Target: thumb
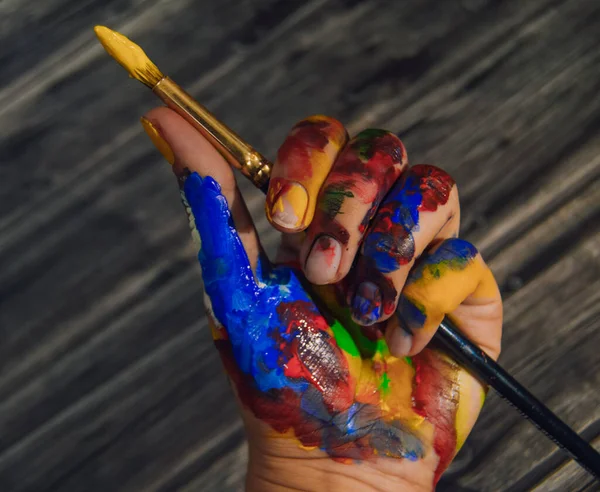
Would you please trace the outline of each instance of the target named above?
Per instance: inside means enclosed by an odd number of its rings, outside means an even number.
[[[220,192],[229,206],[234,227],[246,253],[252,269],[255,270],[261,248],[252,220],[238,188],[231,167],[212,145],[192,126],[174,111],[168,108],[160,107],[150,111],[142,119],[142,125],[156,146],[172,165],[174,173],[178,178],[183,192],[185,176],[191,173],[197,173],[201,178],[210,177],[220,185]],[[221,240],[226,241],[225,237],[216,237],[216,228],[212,233],[209,227],[205,232],[205,236],[210,235],[217,241]],[[210,219],[203,216],[195,218],[196,222]],[[202,237],[202,241],[209,241],[208,237]],[[227,220],[223,215],[220,220]]]
[[[259,292],[248,258],[244,251],[240,238],[235,229],[226,200],[217,182],[211,177],[202,178],[198,173],[193,172],[186,179],[183,187],[186,203],[194,219],[194,225],[200,236],[202,245],[198,255],[201,266],[206,293],[210,298],[213,311],[218,321],[231,332],[232,322],[234,331],[238,328],[234,318],[238,315],[246,312],[256,298]]]

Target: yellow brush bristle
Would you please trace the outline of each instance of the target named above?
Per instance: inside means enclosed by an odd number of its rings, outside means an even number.
[[[105,49],[114,59],[126,69],[131,76],[151,88],[152,88],[164,77],[156,65],[151,61],[140,47],[123,35],[104,26],[96,26],[94,30],[98,38]]]

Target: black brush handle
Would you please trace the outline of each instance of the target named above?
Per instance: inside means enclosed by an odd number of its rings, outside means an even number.
[[[600,481],[600,454],[588,443],[560,419],[556,415],[504,370],[501,366],[491,359],[476,345],[464,336],[449,318],[445,317],[433,338],[442,346],[459,362],[476,377],[491,387],[548,437],[567,452],[587,471]],[[260,188],[262,192],[266,194],[268,190],[268,180]]]
[[[481,349],[464,336],[449,318],[445,317],[433,338],[451,355],[467,369],[482,381],[492,387],[502,398],[506,400],[548,437],[564,450],[586,470],[598,480],[600,480],[600,454],[590,445],[517,381],[498,364],[487,356]]]

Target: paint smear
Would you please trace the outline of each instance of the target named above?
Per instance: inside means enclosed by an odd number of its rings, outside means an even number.
[[[417,357],[399,359],[391,356],[379,328],[373,326],[368,337],[359,325],[350,322],[349,308],[343,308],[334,295],[324,294],[318,307],[305,290],[299,272],[287,266],[271,266],[265,258],[260,258],[254,273],[233,223],[226,201],[214,179],[190,173],[183,183],[186,204],[191,211],[202,245],[198,256],[202,269],[206,292],[210,300],[208,311],[216,344],[243,405],[276,432],[289,437],[290,431],[302,448],[322,450],[338,461],[374,459],[379,456],[418,461],[433,449],[440,457],[439,475],[447,465],[456,449],[456,432],[453,426],[456,414],[456,399],[452,399],[456,379],[453,366],[435,352],[426,350]],[[323,299],[337,302],[324,312]]]

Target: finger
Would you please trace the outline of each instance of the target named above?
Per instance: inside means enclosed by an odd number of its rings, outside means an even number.
[[[463,240],[455,238],[446,240],[433,250],[423,255],[411,272],[399,300],[396,317],[392,319],[386,331],[386,336],[392,353],[397,356],[413,355],[418,353],[429,343],[444,316],[448,315],[468,338],[478,345],[491,357],[496,359],[500,352],[500,342],[502,326],[502,305],[500,293],[493,275],[474,246]]]
[[[217,182],[211,176],[203,178],[196,172],[192,172],[185,180],[183,191],[201,241],[201,245],[198,256],[201,265],[205,290],[211,301],[211,308],[216,318],[230,332],[237,330],[236,317],[232,314],[241,312],[254,304],[258,291],[251,265],[240,238],[235,228],[227,202]]]
[[[220,186],[222,195],[229,205],[233,222],[253,268],[255,268],[260,250],[260,245],[249,213],[238,189],[231,167],[212,145],[193,127],[175,112],[167,108],[157,108],[147,113],[142,120],[142,125],[155,144],[172,162],[173,170],[178,179],[181,188],[189,173],[197,172],[200,177],[211,176]],[[193,232],[194,228],[190,222]]]
[[[351,140],[338,157],[320,192],[314,220],[307,230],[307,235],[301,251],[301,257],[306,277],[313,283],[321,285],[338,281],[348,273],[367,227],[382,199],[407,165],[407,157],[403,144],[394,134],[380,130],[365,130]]]
[[[307,118],[295,125],[279,150],[276,162],[273,166],[266,203],[266,215],[272,225],[283,232],[296,232],[304,230],[313,220],[318,193],[340,150],[347,141],[347,133],[342,124],[333,118],[319,115]]]
[[[395,183],[379,208],[368,230],[355,268],[352,273],[351,283],[357,287],[348,294],[354,294],[353,299],[349,299],[354,320],[363,325],[370,325],[388,318],[394,313],[400,292],[415,261],[429,245],[437,241],[453,237],[458,234],[460,218],[458,191],[452,178],[441,169],[427,165],[419,165],[413,167]]]

